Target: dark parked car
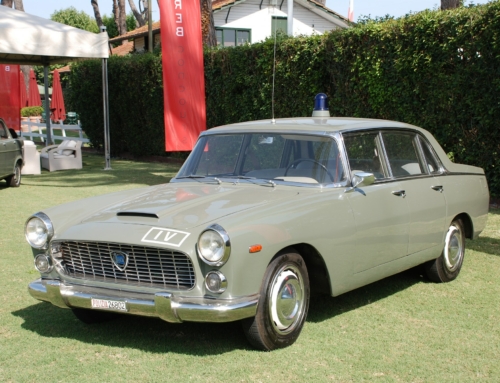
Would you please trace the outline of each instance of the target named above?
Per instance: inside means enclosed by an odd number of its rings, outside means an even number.
[[[4,121],[0,118],[0,179],[5,179],[8,185],[12,187],[19,187],[21,180],[21,171],[23,164],[23,141],[17,138],[17,135],[14,130],[8,129]]]

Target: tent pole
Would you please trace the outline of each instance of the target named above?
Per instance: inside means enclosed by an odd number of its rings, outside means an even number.
[[[46,132],[47,136],[46,145],[47,146],[52,144],[52,137],[50,116],[49,101],[48,78],[48,65],[44,65],[44,87],[45,91],[44,104],[45,117],[46,125]]]
[[[105,165],[104,170],[112,170],[111,166],[110,153],[110,140],[109,117],[109,101],[108,82],[107,59],[103,57],[102,62],[102,74],[103,96],[103,105],[104,127],[104,138],[105,160]],[[101,26],[101,33],[105,33],[106,29],[106,26]]]
[[[107,63],[107,59],[104,58],[102,61],[102,72],[103,90],[104,126],[104,135],[105,157],[105,166],[104,170],[111,170],[110,151],[110,142],[109,119],[109,115],[108,82]]]

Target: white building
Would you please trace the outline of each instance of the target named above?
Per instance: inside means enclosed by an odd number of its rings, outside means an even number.
[[[212,6],[218,44],[225,46],[231,46],[259,42],[273,35],[272,31],[276,29],[288,34],[287,26],[288,22],[288,0],[212,0]],[[324,6],[320,1],[312,0],[293,0],[293,36],[319,34],[336,29],[350,27],[349,22],[347,18]],[[117,43],[127,40],[133,41],[133,45],[128,45],[116,51],[116,54],[123,55],[134,51],[139,52],[146,51],[148,46],[148,26],[146,25],[120,36],[110,39],[110,43]],[[160,21],[153,23],[152,27],[155,46],[160,40]]]
[[[213,0],[212,5],[218,43],[225,46],[231,46],[258,42],[272,36],[275,29],[280,30],[284,33],[290,34],[287,29],[288,19],[288,0]],[[349,27],[349,22],[347,18],[324,6],[321,2],[313,0],[293,0],[293,36],[319,34],[336,29]]]

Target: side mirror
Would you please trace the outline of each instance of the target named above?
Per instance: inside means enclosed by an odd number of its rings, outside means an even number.
[[[352,188],[367,186],[373,184],[375,181],[375,177],[373,173],[357,172],[353,174],[352,183]]]
[[[374,183],[375,181],[375,177],[373,173],[369,173],[357,171],[356,170],[353,174],[352,181],[352,186],[347,188],[345,191],[346,193],[354,191],[357,187],[361,187],[370,185]]]

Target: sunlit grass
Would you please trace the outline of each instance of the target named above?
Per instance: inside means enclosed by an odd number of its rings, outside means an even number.
[[[115,321],[93,326],[83,325],[68,311],[35,300],[27,293],[27,283],[39,277],[33,266],[31,250],[24,239],[23,225],[29,215],[48,206],[108,192],[166,182],[178,171],[178,165],[112,160],[112,171],[103,171],[104,159],[100,156],[85,154],[83,169],[50,173],[45,171],[39,176],[24,176],[21,188],[5,188],[5,182],[0,182],[0,197],[3,202],[0,224],[0,366],[0,382],[85,382],[108,381],[181,382],[362,382],[499,382],[500,376],[500,209],[489,213],[488,227],[477,241],[468,241],[465,262],[459,279],[449,284],[428,283],[419,267],[335,298],[318,296],[312,300],[309,315],[302,334],[292,347],[270,353],[256,352],[249,347],[238,323],[220,324],[170,324],[157,319],[123,316]]]

